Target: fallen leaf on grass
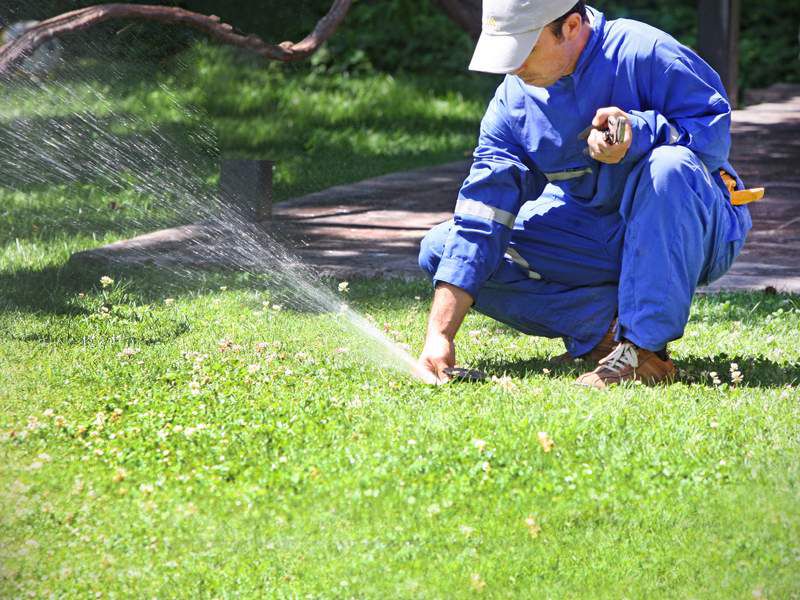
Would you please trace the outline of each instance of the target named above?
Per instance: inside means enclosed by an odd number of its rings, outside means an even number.
[[[554,442],[550,436],[545,432],[538,432],[538,441],[542,448],[545,453],[550,453],[554,446]]]
[[[529,533],[532,538],[537,538],[541,532],[541,526],[537,522],[533,516],[529,516],[525,519],[525,523]]]
[[[478,592],[482,592],[486,586],[486,582],[481,578],[480,574],[474,572],[470,577],[470,584],[473,589]]]

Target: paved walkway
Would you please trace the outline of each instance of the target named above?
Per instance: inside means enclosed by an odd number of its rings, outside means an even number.
[[[422,276],[416,260],[420,240],[432,226],[451,217],[457,192],[469,168],[469,160],[442,166],[384,176],[353,184],[336,187],[276,205],[272,227],[314,270],[340,278],[372,276],[414,278]],[[748,185],[767,187],[767,199],[751,206],[755,225],[743,253],[728,275],[707,290],[764,290],[769,287],[800,294],[800,86],[779,85],[750,95],[749,108],[734,112],[733,163]],[[215,264],[241,261],[237,236],[221,236],[217,226],[200,223],[151,234],[75,255],[74,259],[109,260],[132,262]]]
[[[469,168],[469,160],[432,168],[384,176],[349,185],[336,187],[274,206],[274,227],[295,241],[300,256],[321,270],[339,277],[368,276],[418,277],[421,273],[416,263],[419,242],[430,227],[451,217],[457,191]],[[730,272],[707,290],[763,290],[769,287],[800,294],[800,86],[779,85],[751,94],[749,108],[733,113],[733,163],[748,185],[767,187],[767,197],[751,207],[754,223],[746,248]]]

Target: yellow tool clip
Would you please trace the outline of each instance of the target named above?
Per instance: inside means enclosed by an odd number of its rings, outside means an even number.
[[[724,170],[720,170],[720,174],[730,194],[730,200],[732,204],[737,206],[744,205],[761,200],[765,195],[765,188],[755,188],[740,190],[736,189],[737,184],[734,178]]]

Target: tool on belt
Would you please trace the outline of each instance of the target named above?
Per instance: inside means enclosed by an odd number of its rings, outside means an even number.
[[[741,190],[737,190],[737,181],[729,174],[721,169],[720,174],[729,192],[731,204],[738,206],[747,204],[758,201],[764,198],[765,194],[765,188],[761,187]]]

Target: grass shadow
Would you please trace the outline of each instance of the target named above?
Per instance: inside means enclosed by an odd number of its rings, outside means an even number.
[[[691,356],[674,359],[679,374],[677,381],[688,384],[696,384],[711,388],[715,387],[710,373],[715,371],[722,382],[730,381],[729,375],[732,364],[736,364],[744,379],[737,387],[752,388],[772,388],[798,384],[800,380],[800,363],[781,363],[759,356],[752,356],[719,354],[712,356]],[[508,361],[493,359],[478,361],[473,366],[487,373],[498,375],[504,373],[516,378],[524,378],[534,374],[542,374],[546,369],[550,377],[576,377],[582,373],[594,369],[594,364],[587,361],[580,361],[564,364],[555,363],[552,357],[536,356],[524,360]]]

